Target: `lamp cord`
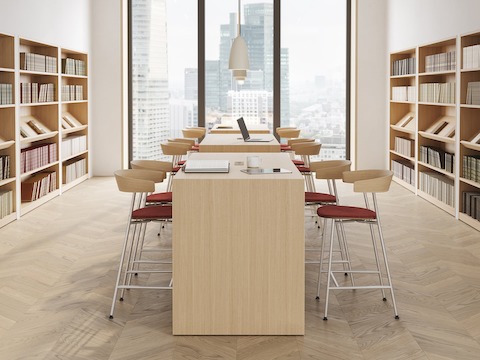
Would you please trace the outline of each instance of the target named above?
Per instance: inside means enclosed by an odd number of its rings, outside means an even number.
[[[241,36],[241,26],[240,21],[241,17],[240,13],[241,7],[241,0],[238,0],[238,19],[237,32],[237,36]]]

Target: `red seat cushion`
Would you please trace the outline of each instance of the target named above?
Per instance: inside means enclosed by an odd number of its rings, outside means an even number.
[[[178,165],[180,165],[180,166],[185,164],[186,160],[180,160],[182,161],[178,161]]]
[[[335,203],[337,198],[333,195],[325,193],[311,192],[305,192],[305,202],[310,203]]]
[[[172,173],[174,173],[178,172],[181,168],[182,167],[174,167],[172,171]]]
[[[172,206],[148,206],[143,208],[132,211],[132,219],[138,220],[139,219],[172,219]]]
[[[341,219],[376,219],[376,214],[374,211],[364,208],[349,206],[344,206],[326,205],[328,206],[323,206],[317,209],[318,216],[326,218]]]
[[[199,151],[199,146],[197,145],[195,145],[191,147],[191,151]]]
[[[310,168],[308,167],[301,166],[297,166],[297,168],[300,172],[304,173],[308,173],[310,172]]]
[[[147,197],[146,201],[149,202],[172,202],[172,192],[164,192],[160,193],[155,193],[148,196]]]
[[[295,159],[293,159],[292,162],[296,165],[304,165],[304,161]]]

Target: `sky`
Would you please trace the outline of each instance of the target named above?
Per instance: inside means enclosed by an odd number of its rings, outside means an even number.
[[[282,25],[281,46],[289,49],[290,61],[290,76],[292,88],[306,82],[313,82],[315,75],[331,75],[335,77],[344,76],[345,68],[346,2],[339,0],[282,0],[281,19]],[[169,68],[170,85],[176,87],[183,87],[183,77],[184,69],[189,67],[197,68],[197,0],[167,0]],[[238,2],[234,0],[205,0],[206,4],[205,12],[206,16],[205,32],[206,36],[206,60],[213,60],[218,59],[220,32],[220,24],[228,23],[229,13],[238,11]],[[272,0],[242,0],[240,6],[250,3],[272,3]]]

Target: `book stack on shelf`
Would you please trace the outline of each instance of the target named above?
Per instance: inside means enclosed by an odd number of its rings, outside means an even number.
[[[464,155],[463,158],[463,172],[462,174],[463,178],[474,181],[475,182],[480,183],[480,155]]]
[[[0,86],[0,105],[6,105],[13,104],[13,85],[11,84],[5,84],[1,83]]]
[[[468,82],[467,86],[466,103],[467,104],[476,105],[480,105],[480,82]]]
[[[78,160],[77,161],[73,160],[68,161],[64,164],[63,169],[63,184],[67,184],[84,175],[87,173],[87,163],[85,158]]]
[[[433,72],[452,71],[456,69],[456,51],[449,51],[451,52],[442,53],[431,55],[425,56],[425,72]]]
[[[10,156],[8,155],[0,155],[0,180],[10,179]]]
[[[413,157],[414,155],[414,140],[402,137],[395,136],[395,151],[405,156],[409,157]]]
[[[67,159],[70,157],[74,156],[87,150],[87,139],[86,135],[79,135],[75,136],[69,136],[62,139],[62,160]]]
[[[396,86],[392,87],[392,100],[395,101],[411,101],[411,102],[415,101],[416,91],[416,87],[414,86]]]
[[[29,172],[41,167],[45,166],[57,161],[57,150],[55,142],[50,144],[41,144],[26,148],[21,150],[20,157],[20,170],[21,174]]]
[[[480,220],[480,192],[474,191],[473,192],[469,191],[466,191],[462,193],[463,200],[462,211],[462,212],[477,220]]]
[[[421,102],[440,103],[455,104],[455,82],[449,82],[447,83],[426,83],[420,84],[420,92],[419,101]]]
[[[45,102],[51,102],[55,101],[55,85],[52,83],[45,84],[33,83],[20,83],[20,102],[23,104]]]
[[[419,154],[420,158],[420,161],[430,165],[446,171],[450,173],[454,173],[454,163],[455,155],[451,153],[446,152],[442,149],[434,147],[426,146],[420,146],[420,150]]]
[[[480,68],[480,45],[473,45],[471,46],[467,46],[463,48],[463,69],[475,69]]]
[[[86,70],[85,63],[83,60],[68,58],[64,58],[66,59],[62,59],[62,72],[63,74],[85,76],[86,74]]]
[[[21,183],[21,198],[22,202],[29,202],[37,200],[42,197],[55,190],[56,190],[56,172],[41,172],[36,174],[30,178],[26,180]]]
[[[83,86],[81,85],[62,85],[62,101],[79,101],[83,100]]]
[[[394,176],[402,180],[411,185],[415,186],[415,173],[414,168],[412,164],[401,161],[395,160],[391,160],[391,168],[394,173]]]
[[[6,216],[10,215],[13,211],[13,191],[9,190],[5,191],[0,191],[0,219],[4,218]]]
[[[419,189],[424,192],[448,205],[453,207],[455,203],[454,181],[453,180],[434,172],[419,172]]]
[[[416,59],[417,58],[413,57],[412,58],[408,58],[394,61],[392,63],[392,76],[408,75],[417,73],[416,72]]]
[[[54,57],[38,54],[21,52],[20,55],[20,69],[23,70],[41,72],[55,73],[58,72],[57,65],[57,59]]]

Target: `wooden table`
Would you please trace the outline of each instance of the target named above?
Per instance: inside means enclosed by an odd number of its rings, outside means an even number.
[[[274,139],[269,142],[245,142],[240,134],[208,134],[202,141],[199,146],[199,152],[243,152],[241,153],[249,152],[280,152],[280,144],[272,134],[264,134],[252,136],[252,137],[268,139]]]
[[[292,174],[248,175],[241,172],[246,166],[235,164],[241,162],[246,163],[246,154],[220,153],[213,154],[193,153],[189,159],[229,159],[231,171],[227,174],[195,174],[177,173],[173,183],[173,335],[304,335],[304,179],[286,154],[259,153],[264,167],[280,167],[291,170]]]
[[[210,131],[211,134],[241,134],[238,124],[228,125],[219,124],[215,124],[213,128]],[[266,124],[257,124],[255,125],[248,125],[247,128],[250,134],[270,134],[271,132]]]

